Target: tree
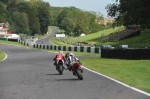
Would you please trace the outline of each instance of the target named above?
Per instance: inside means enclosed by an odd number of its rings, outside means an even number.
[[[61,26],[65,28],[63,29],[65,29],[67,33],[73,32],[76,25],[74,21],[75,20],[70,19],[72,18],[66,17],[68,18],[64,18],[61,22]]]
[[[47,33],[48,29],[48,27],[51,23],[51,9],[49,3],[44,2],[41,0],[40,0],[36,2],[35,1],[34,5],[37,9],[38,13],[37,14],[38,19],[39,17],[40,26],[40,30],[42,34]]]
[[[125,25],[140,25],[144,28],[149,28],[150,26],[149,21],[150,23],[150,15],[149,11],[150,7],[149,4],[150,6],[150,1],[148,0],[117,0],[115,1],[120,3],[118,3],[110,4],[106,6],[107,12],[108,12],[108,16],[115,17],[116,17],[117,20],[115,21],[119,21],[121,22]]]
[[[7,8],[10,12],[17,11],[17,5],[18,3],[24,1],[22,0],[8,0],[7,4]]]
[[[29,26],[31,27],[29,27],[31,31],[31,33],[32,35],[37,34],[41,34],[40,27],[39,19],[38,19],[34,13],[30,12],[28,12],[29,22]]]
[[[93,31],[91,30],[92,28],[90,27],[94,26],[93,24],[95,23],[96,15],[96,14],[91,12],[85,11],[83,11],[77,8],[73,7],[67,7],[63,8],[59,8],[62,9],[58,11],[60,11],[60,13],[56,19],[56,21],[59,27],[63,28],[68,33],[72,32],[74,33],[78,32],[78,36],[79,34],[79,29],[81,33],[85,33],[86,34],[91,33],[88,31]]]
[[[38,17],[36,17],[37,13],[37,9],[31,4],[33,3],[28,2],[30,3],[26,2],[21,2],[17,4],[18,11],[20,12],[24,12],[28,15],[29,27],[32,35],[37,34],[41,34],[40,29],[40,25]]]
[[[2,3],[7,4],[7,2],[10,0],[1,0]]]
[[[13,23],[11,25],[10,29],[13,33],[14,32],[18,34],[21,33],[31,35],[29,34],[30,32],[30,31],[28,23],[28,17],[26,13],[22,12],[19,12],[17,11],[13,13],[12,16]]]
[[[0,23],[3,23],[7,21],[6,8],[4,4],[0,1]]]

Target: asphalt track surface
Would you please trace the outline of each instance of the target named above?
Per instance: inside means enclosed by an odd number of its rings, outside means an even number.
[[[45,38],[39,40],[35,43],[38,44],[51,45],[55,45],[49,41],[51,37],[52,39],[54,37],[56,33],[58,33],[59,30],[58,29],[53,27],[49,27],[51,30],[51,34]]]
[[[86,69],[83,69],[84,71],[83,75],[84,79],[80,80],[69,71],[67,70],[64,71],[63,75],[59,75],[59,73],[58,73],[53,65],[54,62],[53,59],[56,53],[54,53],[43,51],[38,50],[28,49],[24,47],[19,47],[8,45],[0,44],[0,50],[7,54],[7,58],[4,61],[0,62],[0,99],[150,99],[150,95],[147,95],[140,92],[132,89],[105,77],[101,75],[92,72]]]

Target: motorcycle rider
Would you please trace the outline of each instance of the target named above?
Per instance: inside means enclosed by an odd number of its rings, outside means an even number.
[[[55,65],[57,70],[58,68],[56,64],[58,60],[64,60],[65,61],[66,60],[62,51],[59,51],[58,55],[57,53],[56,55],[54,59],[52,60],[56,61],[54,63],[54,67]]]
[[[65,56],[66,60],[66,64],[70,72],[72,69],[72,64],[75,62],[80,62],[78,63],[82,64],[78,58],[74,56],[75,55],[71,52],[68,53],[67,52]]]

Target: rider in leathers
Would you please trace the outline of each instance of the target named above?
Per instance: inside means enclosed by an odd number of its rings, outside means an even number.
[[[58,60],[64,60],[65,61],[66,60],[64,56],[62,51],[60,51],[55,57],[53,60],[55,61],[54,64],[56,67],[57,70],[58,68],[56,64]]]
[[[72,52],[68,53],[67,52],[65,56],[66,60],[66,64],[70,72],[72,69],[72,64],[75,62],[80,62],[78,63],[82,64],[77,57],[76,58]]]

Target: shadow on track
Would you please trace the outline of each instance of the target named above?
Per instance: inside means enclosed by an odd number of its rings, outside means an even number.
[[[73,79],[57,79],[57,81],[75,81],[80,80],[75,78]]]
[[[58,73],[54,73],[56,74],[43,74],[46,75],[61,75]]]

